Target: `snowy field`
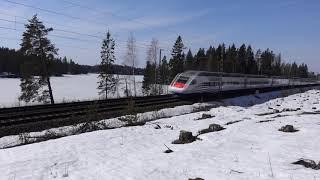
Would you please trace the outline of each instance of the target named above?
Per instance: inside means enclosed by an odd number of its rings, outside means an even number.
[[[203,112],[198,112],[165,118],[150,122],[143,126],[135,127],[126,127],[110,130],[97,131],[13,148],[0,150],[0,179],[31,180],[51,179],[94,180],[116,179],[123,180],[185,180],[198,177],[207,180],[255,180],[259,179],[266,180],[272,179],[295,180],[320,180],[320,170],[306,169],[306,167],[291,164],[301,158],[313,159],[318,162],[320,158],[320,103],[320,90],[311,90],[307,92],[266,101],[270,97],[281,96],[281,92],[276,92],[230,99],[220,102],[225,105]],[[170,144],[178,138],[180,130],[192,131],[195,136],[199,130],[207,128],[212,123],[220,124],[227,129],[217,132],[207,133],[197,137],[201,139],[189,144]],[[293,133],[285,133],[277,130],[286,124],[291,124],[300,131]],[[203,113],[212,114],[212,118],[197,120]],[[166,149],[165,144],[175,152],[169,154],[163,153]],[[184,111],[179,107],[166,110],[171,112]],[[161,128],[156,130],[157,123]],[[227,122],[238,121],[234,123]]]
[[[99,99],[97,87],[97,78],[98,74],[90,74],[86,75],[64,75],[64,77],[52,77],[51,80],[53,91],[54,97],[57,102],[69,101],[88,100]],[[0,107],[6,107],[24,105],[24,103],[17,100],[20,94],[20,79],[0,78]],[[115,94],[110,94],[110,97],[116,98],[117,97],[124,97],[125,83],[124,78],[128,76],[119,75],[120,80],[119,87]],[[141,87],[142,85],[143,76],[135,76],[137,84],[137,95],[142,95]],[[133,94],[133,86],[132,79],[128,81],[128,89],[132,89]]]

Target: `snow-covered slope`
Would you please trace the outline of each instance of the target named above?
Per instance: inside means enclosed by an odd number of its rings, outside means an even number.
[[[216,179],[220,180],[275,179],[320,179],[320,171],[305,168],[291,163],[301,158],[320,160],[320,106],[320,90],[311,90],[304,93],[292,95],[288,97],[275,99],[258,105],[250,106],[239,98],[232,99],[225,101],[235,105],[214,108],[207,112],[200,112],[182,115],[150,122],[144,126],[120,128],[111,130],[99,131],[8,149],[0,150],[0,179],[34,179],[84,179],[88,180],[105,179],[151,180],[164,179],[183,180],[198,177],[208,180]],[[172,141],[178,138],[180,129],[191,131],[195,135],[200,130],[206,128],[213,123],[219,124],[227,128],[221,131],[209,133],[197,136],[201,139],[189,144],[171,144]],[[293,133],[285,133],[277,130],[288,123],[296,127],[300,131]],[[215,117],[202,120],[197,120],[203,113],[210,114]],[[165,144],[175,152],[169,154],[163,153],[166,149]],[[162,129],[154,129],[157,123]],[[227,123],[232,121],[240,121],[235,123]]]

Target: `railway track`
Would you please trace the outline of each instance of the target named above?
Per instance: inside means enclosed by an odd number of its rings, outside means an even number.
[[[86,101],[69,103],[65,103],[49,105],[42,105],[7,108],[0,109],[0,137],[4,136],[17,134],[25,132],[39,131],[47,129],[75,124],[88,121],[85,116],[89,116],[94,113],[98,121],[99,120],[120,116],[128,113],[129,104],[134,107],[134,112],[144,112],[164,108],[187,104],[191,104],[192,102],[183,101],[178,97],[171,95],[163,95],[159,96],[138,97],[130,98],[126,98],[91,101]]]
[[[206,95],[200,94],[183,97],[179,97],[171,95],[151,96],[144,97],[124,98],[103,100],[91,101],[86,101],[48,105],[41,105],[6,108],[0,109],[0,137],[27,132],[40,131],[51,128],[66,126],[84,122],[88,122],[87,116],[94,114],[95,118],[88,121],[95,121],[109,118],[118,117],[122,115],[128,114],[129,104],[134,107],[134,112],[144,112],[181,105],[191,104],[200,100],[205,101],[210,101],[220,99],[235,97],[243,95],[253,94],[257,89],[246,89],[244,90],[227,91],[215,94]],[[293,87],[275,87],[271,88],[262,88],[258,89],[261,92],[266,92],[284,89],[289,89]],[[303,88],[308,86],[299,86]]]

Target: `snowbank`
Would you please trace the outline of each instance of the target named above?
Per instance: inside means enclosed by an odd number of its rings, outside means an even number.
[[[291,163],[301,158],[312,159],[316,161],[320,161],[320,135],[320,118],[319,114],[320,108],[320,90],[311,90],[306,92],[272,100],[252,106],[247,103],[237,106],[236,103],[245,102],[236,98],[228,100],[222,103],[234,103],[234,105],[217,107],[205,112],[198,112],[156,120],[148,123],[144,126],[130,127],[99,131],[28,145],[8,149],[0,150],[0,179],[76,179],[131,179],[147,180],[168,179],[183,180],[198,177],[208,180],[215,179],[223,180],[274,179],[320,179],[320,171],[305,168]],[[196,134],[199,130],[207,128],[212,123],[220,124],[227,129],[222,131],[209,133],[197,136],[201,139],[189,144],[174,145],[170,143],[178,137],[180,130],[187,130]],[[287,124],[291,124],[300,131],[293,133],[285,133],[277,130]],[[203,113],[212,114],[212,118],[197,120]],[[165,144],[175,152],[169,154],[163,153],[166,149]],[[247,97],[246,101],[261,100],[262,97]],[[155,129],[156,124],[160,125],[161,129]],[[227,123],[232,121],[239,121],[236,123]]]

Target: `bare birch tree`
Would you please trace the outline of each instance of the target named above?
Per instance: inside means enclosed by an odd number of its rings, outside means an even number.
[[[136,40],[132,32],[129,35],[127,42],[126,48],[127,48],[125,56],[125,60],[124,64],[130,67],[131,67],[131,76],[130,81],[132,77],[133,81],[134,95],[135,97],[137,94],[136,84],[135,75],[135,68],[137,65],[137,51]]]
[[[158,77],[157,76],[157,71],[158,67],[157,65],[159,46],[159,41],[157,39],[153,38],[151,42],[150,46],[147,51],[147,61],[154,65],[154,76],[153,85],[151,89],[151,94],[158,94],[157,91],[157,81]]]

